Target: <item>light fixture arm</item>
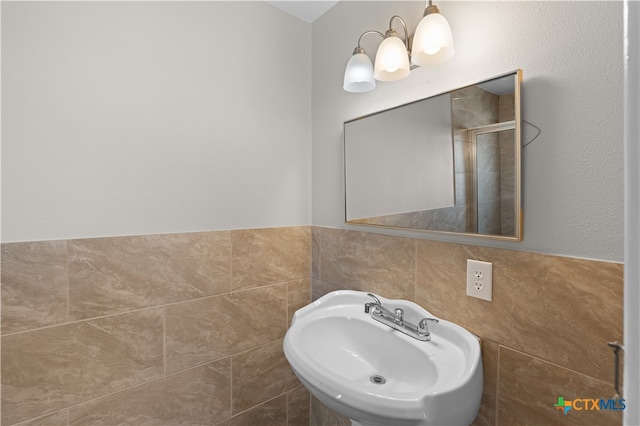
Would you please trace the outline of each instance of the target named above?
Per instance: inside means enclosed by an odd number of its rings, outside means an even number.
[[[365,32],[359,37],[358,42],[353,54],[364,53],[365,53],[364,50],[361,46],[362,39],[367,35],[371,34],[375,34],[379,35],[384,40],[384,36],[381,32],[373,30],[370,30]]]
[[[394,19],[398,19],[401,23],[403,28],[404,34],[404,43],[408,51],[409,49],[409,39],[407,27],[405,21],[399,15],[395,15],[393,16],[392,16],[389,22],[389,29],[385,35],[386,38],[391,31],[395,34],[395,29],[394,31],[392,27],[393,21]]]

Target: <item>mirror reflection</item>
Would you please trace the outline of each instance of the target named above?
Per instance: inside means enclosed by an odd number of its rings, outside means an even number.
[[[456,233],[514,240],[522,239],[520,164],[520,92],[521,70],[509,74],[347,122],[344,126],[345,149],[346,223]]]

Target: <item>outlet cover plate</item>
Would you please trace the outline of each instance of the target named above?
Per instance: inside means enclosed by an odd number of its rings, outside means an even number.
[[[474,297],[488,301],[492,301],[492,263],[489,262],[467,259],[467,296]]]

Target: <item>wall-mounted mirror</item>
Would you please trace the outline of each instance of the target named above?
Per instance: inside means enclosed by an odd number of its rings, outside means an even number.
[[[445,232],[513,240],[522,240],[520,106],[521,69],[510,73],[435,96],[345,122],[344,127],[346,214],[346,223],[353,224]]]

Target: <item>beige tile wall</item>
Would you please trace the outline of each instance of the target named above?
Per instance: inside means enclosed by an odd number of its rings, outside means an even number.
[[[572,412],[565,416],[552,407],[557,398],[611,398],[612,392],[613,357],[605,342],[622,339],[622,264],[610,263],[318,227],[283,228],[9,244],[2,244],[2,425],[109,425],[116,424],[193,425],[349,425],[347,421],[314,399],[298,384],[282,353],[282,339],[295,310],[330,290],[347,288],[371,291],[390,298],[414,300],[435,314],[464,326],[482,338],[485,388],[480,412],[474,424],[621,424],[621,412]],[[490,303],[465,296],[466,258],[494,262],[494,300]]]
[[[24,243],[2,244],[2,340],[1,345],[2,425],[112,425],[116,424],[191,425],[309,425],[309,395],[292,373],[282,351],[282,340],[294,311],[310,301],[311,227],[281,228]]]
[[[483,347],[484,391],[480,412],[473,425],[524,425],[621,424],[621,411],[574,411],[564,415],[553,407],[560,395],[568,400],[583,398],[613,398],[613,355],[606,342],[622,339],[623,264],[613,263],[374,234],[362,232],[313,227],[312,232],[312,292],[314,300],[333,289],[354,289],[371,291],[389,298],[403,298],[415,301],[437,316],[460,324],[482,338]],[[466,297],[466,262],[467,258],[493,262],[493,302]],[[311,425],[348,425],[345,419],[323,407],[316,399],[312,399]]]

